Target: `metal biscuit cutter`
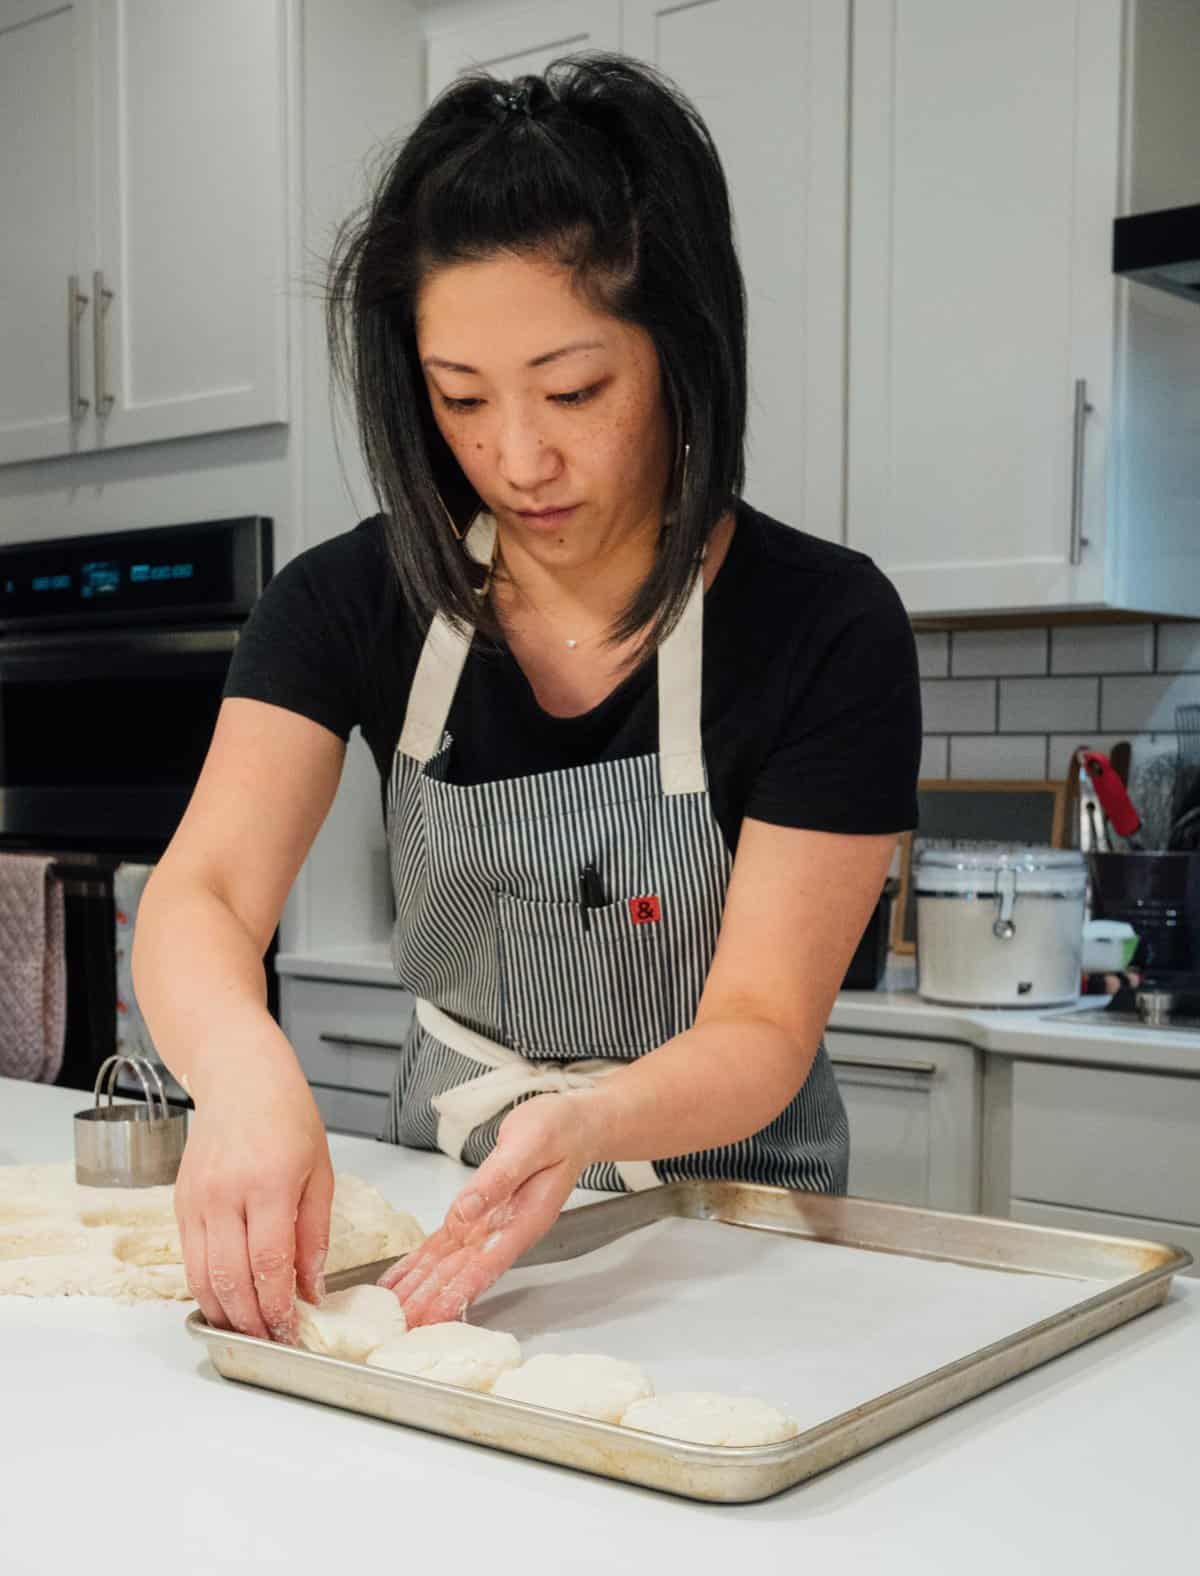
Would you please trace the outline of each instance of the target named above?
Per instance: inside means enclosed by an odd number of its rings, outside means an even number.
[[[74,1115],[76,1183],[99,1187],[141,1187],[175,1183],[187,1137],[187,1110],[173,1110],[168,1104],[159,1072],[147,1058],[119,1054],[107,1058],[96,1076],[94,1106]],[[113,1104],[114,1083],[122,1065],[129,1067],[141,1083],[146,1103]],[[107,1093],[107,1104],[102,1104],[102,1095]]]

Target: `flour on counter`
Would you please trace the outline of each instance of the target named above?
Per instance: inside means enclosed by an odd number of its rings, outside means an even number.
[[[0,1167],[0,1294],[35,1297],[100,1296],[129,1301],[149,1299],[188,1300],[179,1235],[173,1212],[173,1187],[167,1186],[134,1189],[82,1187],[75,1182],[73,1164],[69,1163]],[[424,1233],[411,1215],[394,1209],[376,1187],[349,1173],[336,1176],[326,1274],[405,1254],[423,1242]]]

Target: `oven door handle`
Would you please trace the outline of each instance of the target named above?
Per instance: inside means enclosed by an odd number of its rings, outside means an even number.
[[[123,673],[149,660],[168,660],[182,672],[193,666],[211,667],[215,659],[228,660],[237,644],[239,627],[222,626],[203,628],[150,628],[142,630],[89,631],[45,636],[13,636],[0,640],[0,682],[18,680],[26,682],[58,681],[77,677],[101,678],[114,673]]]

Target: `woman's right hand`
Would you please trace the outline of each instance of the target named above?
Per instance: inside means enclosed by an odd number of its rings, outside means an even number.
[[[245,1056],[225,1077],[209,1082],[192,1116],[187,1146],[175,1188],[175,1209],[180,1229],[188,1285],[210,1325],[291,1344],[295,1338],[295,1293],[315,1304],[324,1296],[323,1271],[329,1240],[333,1176],[324,1126],[299,1066],[285,1066],[275,1057],[256,1067],[254,1056]]]

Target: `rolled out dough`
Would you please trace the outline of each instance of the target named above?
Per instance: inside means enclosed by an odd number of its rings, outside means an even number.
[[[393,1293],[385,1288],[366,1283],[327,1294],[319,1307],[297,1298],[297,1338],[299,1345],[308,1351],[347,1360],[361,1362],[378,1347],[403,1335],[407,1328],[404,1312]]]
[[[429,1379],[478,1391],[488,1391],[502,1374],[517,1367],[522,1359],[519,1343],[511,1334],[456,1322],[425,1326],[384,1344],[367,1357],[368,1366]]]
[[[766,1445],[795,1437],[799,1426],[773,1406],[756,1399],[699,1391],[670,1393],[636,1401],[620,1419],[624,1426],[695,1443],[728,1446]]]
[[[125,1300],[188,1298],[171,1186],[130,1189],[80,1187],[75,1181],[73,1163],[0,1166],[0,1295],[48,1296],[97,1295]],[[402,1255],[420,1244],[424,1235],[412,1216],[394,1209],[375,1187],[350,1173],[336,1176],[327,1274]]]
[[[634,1402],[654,1394],[650,1379],[635,1364],[607,1356],[590,1354],[572,1355],[543,1354],[534,1357],[520,1367],[501,1375],[492,1387],[493,1394],[609,1422],[618,1422]]]

